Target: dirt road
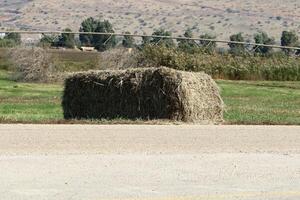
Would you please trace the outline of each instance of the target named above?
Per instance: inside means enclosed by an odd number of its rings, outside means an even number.
[[[0,125],[0,199],[23,199],[27,200],[44,199],[62,200],[68,199],[81,200],[122,199],[126,200],[137,199],[166,200],[170,199],[181,200],[223,199],[264,200],[296,200],[300,199],[300,127],[223,126],[112,126],[48,125]]]

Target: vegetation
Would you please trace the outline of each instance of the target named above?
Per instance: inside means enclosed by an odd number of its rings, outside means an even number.
[[[75,35],[71,33],[63,33],[58,39],[58,46],[69,48],[74,48],[75,46]],[[72,30],[68,28],[67,28],[62,31],[64,32],[72,32]]]
[[[274,45],[275,44],[275,40],[274,38],[270,38],[265,32],[259,32],[261,33],[257,33],[254,37],[255,43],[260,44],[270,45]],[[254,46],[254,49],[255,53],[265,55],[269,55],[271,54],[273,49],[271,47],[259,46]]]
[[[43,35],[43,36],[40,40],[38,46],[41,47],[45,48],[56,47],[61,47],[68,48],[72,49],[75,48],[75,35],[71,33],[64,33],[57,37],[54,35]],[[72,30],[68,28],[67,28],[62,31],[64,32],[72,32]]]
[[[10,48],[13,47],[17,46],[21,44],[21,35],[18,33],[7,33],[2,40],[0,37],[0,46],[1,48],[6,47]]]
[[[45,120],[52,120],[63,119],[62,110],[60,106],[60,99],[62,88],[60,85],[50,84],[39,84],[19,83],[9,80],[10,73],[9,75],[6,71],[0,71],[0,122],[14,122],[18,121],[37,122],[41,122]]]
[[[162,45],[167,47],[170,48],[175,46],[175,44],[173,40],[168,38],[162,38],[152,37],[151,41],[150,39],[150,44]],[[152,36],[164,36],[168,37],[172,36],[172,33],[163,29],[158,29],[153,32]]]
[[[112,35],[98,35],[84,34],[80,34],[79,39],[80,37],[81,44],[84,46],[92,46],[96,48],[96,49],[100,51],[104,51],[116,46],[116,37]],[[95,18],[90,17],[82,22],[80,29],[80,32],[91,32],[110,33],[114,33],[113,27],[111,23],[109,21],[105,20],[104,21],[93,19]]]
[[[13,42],[17,45],[20,45],[21,43],[21,35],[19,33],[15,33],[11,32],[13,33],[7,33],[4,38],[4,40],[10,40],[15,41]]]
[[[204,52],[211,53],[215,52],[217,46],[216,42],[202,40],[201,42],[200,40],[200,44],[204,50]],[[209,34],[204,34],[200,36],[200,38],[205,39],[216,39],[216,37]]]
[[[41,47],[45,48],[49,48],[55,46],[56,46],[56,39],[55,35],[43,35],[39,42],[38,46]]]
[[[226,122],[230,124],[270,124],[293,125],[291,124],[300,125],[300,82],[267,82],[231,81],[217,81],[222,90],[222,96],[227,108],[225,115]]]
[[[245,45],[243,44],[239,44],[229,43],[228,45],[230,48],[229,52],[232,54],[237,55],[244,54],[245,50]],[[245,40],[242,34],[243,33],[239,33],[237,34],[231,35],[230,37],[230,41],[235,42],[245,42]]]
[[[282,32],[281,41],[281,45],[284,46],[290,47],[294,47],[299,45],[299,43],[298,39],[299,39],[297,35],[294,31],[284,31]],[[289,49],[285,49],[283,50],[286,54],[290,54],[293,53],[293,50]]]
[[[225,119],[227,124],[291,124],[300,125],[300,82],[272,82],[232,81],[221,80],[217,82],[221,89],[222,97],[226,105]],[[54,122],[69,123],[63,120],[63,111],[61,105],[62,86],[54,84],[37,84],[19,83],[9,80],[9,74],[5,71],[0,71],[0,122],[17,122],[40,123],[49,123]],[[91,120],[84,123],[96,123]],[[109,123],[106,121],[99,121],[99,123]],[[132,123],[129,120],[124,123]]]
[[[157,67],[161,66],[165,66],[181,70],[194,71],[203,71],[218,79],[241,80],[266,80],[289,81],[300,81],[300,58],[287,56],[279,54],[275,54],[271,56],[239,56],[230,54],[208,53],[204,52],[200,49],[194,53],[189,53],[173,48],[168,48],[165,46],[159,46],[147,45],[140,53],[138,60],[139,66]]]
[[[178,44],[178,49],[185,52],[190,53],[194,53],[195,49],[197,49],[197,47],[198,47],[196,42],[192,40],[188,40],[181,39],[177,40]],[[191,29],[187,29],[189,30],[186,30],[183,37],[189,38],[193,38],[193,34]]]
[[[131,36],[126,36],[128,35],[124,36],[124,38],[122,42],[123,47],[128,48],[133,48],[135,45],[135,39]],[[130,34],[130,32],[125,32],[125,34]]]

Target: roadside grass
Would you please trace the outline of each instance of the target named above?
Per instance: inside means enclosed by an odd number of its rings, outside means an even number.
[[[226,106],[226,111],[225,115],[226,123],[233,124],[255,124],[259,125],[263,124],[274,125],[278,124],[283,125],[300,125],[300,82],[285,82],[263,81],[227,81],[219,80],[217,82],[222,91],[222,96]]]
[[[10,74],[5,71],[0,71],[0,122],[10,122],[26,121],[35,123],[36,122],[41,122],[45,120],[62,120],[63,118],[62,109],[60,105],[60,102],[62,90],[62,86],[53,84],[37,84],[19,83],[8,80]]]
[[[255,124],[259,125],[264,124],[279,125],[300,125],[300,82],[286,82],[264,81],[236,81],[218,80],[217,82],[221,89],[223,99],[226,105],[225,120],[225,124]],[[139,124],[143,123],[150,124],[168,124],[177,122],[163,121],[158,120],[147,122],[140,120],[135,121],[123,119],[112,120],[76,121],[65,121],[63,118],[63,112],[61,106],[61,98],[63,86],[59,84],[46,84],[20,83],[9,80],[9,73],[4,70],[0,70],[0,123],[77,123],[84,124],[88,123],[97,124]]]

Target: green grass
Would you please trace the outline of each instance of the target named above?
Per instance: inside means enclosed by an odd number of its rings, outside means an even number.
[[[300,82],[278,82],[256,81],[217,81],[222,91],[222,96],[226,106],[225,118],[227,123],[236,124],[271,124],[294,125],[300,125]]]
[[[62,109],[60,105],[62,90],[62,85],[40,84],[16,83],[8,79],[9,74],[4,71],[0,71],[0,121],[7,122],[14,122],[23,121],[38,122],[54,120],[62,120],[63,118]]]
[[[278,82],[256,81],[229,81],[219,80],[217,82],[221,89],[223,98],[226,105],[225,119],[227,124],[279,124],[300,125],[300,82]],[[39,84],[17,83],[9,80],[7,71],[0,71],[0,122],[5,123],[17,122],[38,123],[51,123],[53,122],[66,123],[63,119],[63,112],[61,106],[62,85],[54,84]],[[86,123],[112,123],[107,121],[83,122]],[[135,122],[124,120],[120,123],[142,123],[139,121]]]

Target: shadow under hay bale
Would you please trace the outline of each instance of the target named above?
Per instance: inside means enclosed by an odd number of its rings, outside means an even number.
[[[223,121],[223,102],[220,96],[218,87],[209,75],[201,72],[197,73],[179,71],[163,67],[159,68],[148,68],[121,70],[99,71],[93,71],[78,73],[72,75],[66,79],[62,105],[65,119],[111,119],[116,118],[139,119],[166,119],[191,122],[217,123]]]

